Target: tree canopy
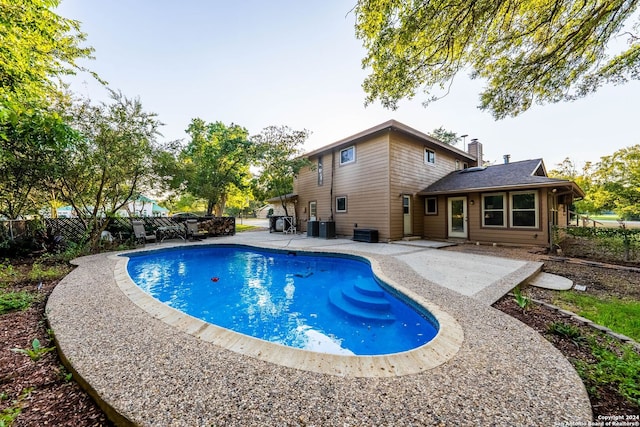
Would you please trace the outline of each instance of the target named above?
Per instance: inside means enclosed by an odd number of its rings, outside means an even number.
[[[603,211],[613,211],[622,219],[628,220],[632,219],[636,220],[640,218],[640,145],[635,145],[618,150],[611,155],[601,157],[600,161],[596,163],[587,162],[582,169],[582,171],[578,171],[572,161],[567,157],[556,169],[550,171],[549,175],[574,181],[586,192],[585,199],[576,202],[576,208],[581,212],[599,213]]]
[[[395,109],[401,99],[414,97],[421,90],[426,96],[425,105],[447,92],[457,73],[468,72],[471,78],[487,81],[481,94],[479,108],[490,111],[496,119],[517,115],[530,108],[533,103],[550,103],[582,97],[596,90],[605,83],[621,83],[640,78],[640,36],[629,32],[625,25],[637,9],[638,1],[632,0],[485,0],[470,2],[447,0],[434,1],[416,0],[359,0],[356,7],[356,36],[362,40],[367,52],[362,62],[363,68],[371,70],[363,85],[369,103],[379,100],[385,107]],[[613,39],[624,35],[628,42],[627,47],[617,52],[609,52]]]
[[[52,10],[60,4],[59,0],[0,0],[0,99],[3,103],[19,101],[23,104],[35,101],[40,102],[59,92],[60,87],[55,78],[84,69],[77,64],[77,60],[83,58],[91,58],[92,48],[80,46],[87,36],[80,31],[80,22],[58,16]]]
[[[308,159],[302,157],[302,146],[310,134],[309,130],[294,130],[286,126],[268,126],[259,134],[252,137],[252,141],[256,144],[258,151],[258,165],[261,170],[258,182],[266,197],[280,197],[282,205],[288,217],[288,211],[285,196],[293,190],[293,179],[299,172],[301,168],[310,165]]]
[[[618,150],[611,155],[602,157],[593,176],[598,191],[595,198],[602,209],[609,209],[615,211],[622,219],[640,219],[640,145],[635,145]]]
[[[187,145],[178,156],[179,168],[176,183],[183,183],[185,189],[193,195],[207,201],[207,214],[211,214],[215,210],[216,216],[221,216],[225,206],[227,196],[234,187],[242,189],[249,185],[250,181],[249,167],[255,155],[255,150],[248,137],[248,131],[244,128],[233,123],[228,126],[221,122],[208,123],[201,119],[197,118],[192,120],[186,131],[191,138]]]
[[[441,127],[434,129],[429,135],[448,145],[454,145],[462,139],[455,132],[447,130],[441,126]]]
[[[143,177],[150,173],[153,149],[161,122],[156,119],[156,115],[143,110],[141,102],[137,99],[128,99],[120,93],[112,92],[112,102],[95,105],[86,100],[74,107],[73,126],[79,134],[77,140],[65,150],[64,156],[59,159],[60,166],[64,169],[64,173],[50,185],[61,195],[61,199],[72,205],[85,223],[92,244],[96,244],[102,230],[108,225],[108,221],[102,222],[100,228],[98,218],[104,216],[109,218],[139,195],[142,189]]]
[[[78,59],[91,58],[92,48],[80,46],[85,39],[78,22],[58,16],[52,11],[60,2],[56,0],[0,0],[0,213],[10,218],[37,211],[40,200],[36,195],[41,194],[45,183],[50,182],[60,170],[58,160],[63,152],[74,140],[76,133],[68,124],[63,112],[68,106],[68,97],[57,78],[84,69],[77,64]]]

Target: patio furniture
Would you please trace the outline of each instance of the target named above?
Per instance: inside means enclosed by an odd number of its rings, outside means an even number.
[[[157,239],[156,234],[147,234],[143,221],[132,221],[133,230],[136,244],[140,243],[141,244],[146,244],[147,241],[156,241]]]
[[[156,232],[159,242],[163,242],[166,239],[172,239],[179,238],[186,242],[187,232],[186,228],[182,225],[174,225],[172,226],[162,226],[157,228]]]
[[[186,238],[193,240],[201,240],[202,238],[206,238],[208,234],[206,230],[200,230],[198,226],[198,221],[195,219],[188,219],[186,222]]]

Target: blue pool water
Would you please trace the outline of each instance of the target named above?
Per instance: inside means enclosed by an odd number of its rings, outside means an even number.
[[[369,264],[359,258],[267,250],[228,245],[203,247],[177,248],[129,255],[128,272],[135,283],[146,292],[167,305],[210,323],[271,342],[313,351],[341,354],[374,355],[402,352],[425,344],[437,334],[437,321],[427,312],[420,313],[382,288],[373,275]]]

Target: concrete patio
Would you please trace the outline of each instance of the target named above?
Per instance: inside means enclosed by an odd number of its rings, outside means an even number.
[[[193,244],[241,244],[292,250],[327,251],[367,256],[393,287],[427,301],[452,318],[462,331],[456,350],[429,369],[416,373],[378,377],[332,374],[303,370],[233,351],[202,338],[170,316],[143,309],[123,292],[114,275],[119,259],[110,253],[77,259],[78,267],[57,286],[47,303],[47,315],[58,342],[58,348],[73,370],[75,379],[83,383],[117,423],[149,426],[272,425],[395,425],[557,425],[591,421],[591,408],[584,386],[569,362],[539,334],[489,305],[540,269],[538,263],[448,252],[416,245],[359,243],[344,239],[328,240],[263,232],[245,232],[234,236],[204,240]],[[147,244],[145,251],[186,243]]]

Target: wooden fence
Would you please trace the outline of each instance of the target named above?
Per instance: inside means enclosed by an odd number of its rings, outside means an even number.
[[[0,243],[17,239],[34,239],[38,231],[45,231],[50,235],[61,236],[65,241],[80,242],[86,238],[86,227],[81,218],[48,218],[43,220],[22,220],[0,221]],[[184,221],[166,217],[117,217],[111,219],[106,229],[116,239],[124,241],[130,238],[133,232],[131,221],[135,220],[144,221],[146,231],[153,234],[160,227],[181,225]],[[214,217],[212,218],[199,218],[199,228],[208,231],[208,236],[235,235],[235,217]]]

